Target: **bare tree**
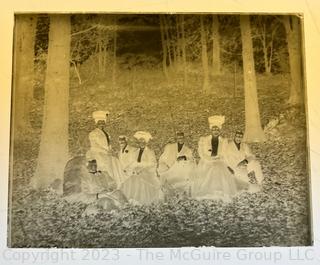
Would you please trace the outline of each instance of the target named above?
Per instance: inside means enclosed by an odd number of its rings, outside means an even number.
[[[98,71],[100,76],[102,76],[104,74],[103,59],[103,37],[104,37],[102,32],[100,31],[98,34],[99,38],[98,36],[97,46],[98,44]]]
[[[263,54],[264,64],[265,73],[267,74],[271,74],[272,67],[272,63],[274,52],[274,38],[275,34],[277,31],[279,26],[279,22],[276,19],[270,20],[270,17],[260,16],[259,15],[256,19],[257,27],[257,36],[262,45],[262,50]]]
[[[159,15],[160,27],[161,38],[162,46],[162,59],[163,71],[166,78],[168,80],[167,62],[167,44],[165,38],[165,31],[164,27],[163,16],[161,15]]]
[[[181,34],[180,29],[181,25],[180,20],[180,15],[175,15],[176,33],[176,42],[175,42],[177,58],[176,59],[177,68],[180,69],[181,67],[182,48],[181,45]]]
[[[242,45],[243,69],[244,80],[245,100],[245,134],[244,138],[249,142],[259,142],[265,139],[263,130],[261,126],[259,107],[258,102],[256,80],[255,67],[254,62],[251,31],[250,20],[249,15],[240,15],[240,22]]]
[[[117,63],[117,18],[115,15],[114,19],[114,23],[113,40],[113,60],[112,81],[113,87],[116,87],[116,81]]]
[[[171,47],[171,41],[169,33],[168,24],[166,15],[164,15],[163,18],[164,28],[165,36],[167,47],[168,54],[169,66],[172,66],[172,62],[173,58],[172,60]]]
[[[173,24],[172,16],[168,16],[168,31],[169,37],[171,48],[173,54],[173,58],[174,66],[177,66],[178,56],[178,54],[176,42],[177,42],[176,33],[172,24]]]
[[[14,129],[14,134],[24,134],[31,129],[30,120],[30,104],[32,101],[33,90],[34,74],[34,54],[35,36],[37,17],[33,15],[17,15],[15,23],[15,43],[14,66],[14,104],[15,108],[13,109]]]
[[[283,20],[286,32],[286,36],[288,48],[289,57],[290,73],[291,80],[290,85],[290,96],[288,102],[291,105],[297,105],[302,103],[302,81],[301,74],[302,76],[301,51],[301,33],[299,19],[294,16],[285,16]]]
[[[182,58],[183,63],[184,79],[184,85],[188,84],[187,83],[187,67],[186,50],[186,46],[185,33],[185,29],[184,25],[185,21],[184,19],[184,15],[183,14],[180,16],[181,32],[181,40]]]
[[[213,74],[216,75],[220,75],[221,73],[221,67],[220,48],[220,38],[219,27],[220,25],[218,15],[213,15],[212,18],[213,19],[212,32],[213,43],[212,50],[212,66]]]
[[[44,113],[43,117],[40,147],[36,172],[31,180],[31,184],[35,189],[40,189],[52,186],[58,193],[62,193],[62,183],[64,167],[68,159],[68,130],[69,110],[68,106],[69,90],[70,51],[70,43],[71,39],[70,30],[70,15],[50,15],[49,42],[46,75],[45,88]]]
[[[201,59],[202,57],[203,76],[203,90],[204,92],[208,92],[209,88],[209,75],[208,64],[207,45],[207,41],[206,30],[204,24],[204,20],[203,15],[200,15],[200,21],[201,39],[201,50],[202,54]]]

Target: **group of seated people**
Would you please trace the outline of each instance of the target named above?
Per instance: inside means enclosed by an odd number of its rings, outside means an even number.
[[[94,111],[93,116],[97,127],[89,134],[90,148],[86,154],[86,158],[88,162],[88,168],[93,177],[101,171],[106,177],[105,183],[112,189],[121,190],[128,200],[135,203],[147,205],[164,199],[164,190],[173,190],[178,193],[185,194],[196,199],[215,199],[227,202],[242,191],[258,190],[263,178],[260,165],[246,143],[242,142],[243,136],[243,131],[235,131],[233,139],[229,140],[224,138],[220,135],[222,126],[225,120],[224,116],[212,116],[208,118],[211,135],[201,137],[198,144],[199,164],[195,161],[192,150],[185,143],[184,132],[176,132],[176,142],[167,144],[158,162],[154,151],[147,145],[153,136],[148,131],[137,131],[133,136],[136,141],[137,145],[133,146],[128,143],[128,136],[119,135],[120,150],[116,156],[112,150],[109,135],[106,130],[108,111]]]

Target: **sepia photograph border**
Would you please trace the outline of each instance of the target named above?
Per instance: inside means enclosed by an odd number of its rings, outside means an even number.
[[[320,134],[320,108],[316,98],[320,96],[319,88],[320,80],[318,72],[320,68],[320,50],[319,46],[320,32],[320,6],[317,0],[311,0],[300,3],[293,3],[287,0],[281,2],[273,0],[261,7],[256,1],[227,1],[223,4],[219,1],[169,1],[122,1],[112,4],[103,4],[99,1],[78,1],[77,4],[63,1],[57,1],[49,4],[49,1],[20,1],[14,0],[7,6],[1,5],[1,22],[0,33],[3,38],[2,48],[0,54],[0,85],[1,89],[0,110],[1,123],[0,139],[1,149],[0,153],[1,179],[1,232],[1,253],[7,249],[7,227],[8,191],[10,131],[11,87],[13,27],[14,14],[29,12],[42,13],[54,13],[58,12],[71,13],[83,12],[114,13],[191,13],[254,13],[303,14],[304,25],[302,29],[303,36],[302,42],[304,61],[305,104],[307,124],[307,141],[309,150],[307,160],[309,165],[310,199],[310,214],[311,236],[313,240],[313,247],[299,247],[303,251],[312,248],[314,252],[314,264],[320,260],[320,231],[319,227],[320,219],[319,195],[320,187],[320,139],[316,137]],[[272,247],[272,251],[284,253],[282,263],[291,260],[285,247],[277,248]],[[5,255],[1,255],[1,264],[6,264],[10,261],[4,259]],[[142,264],[148,261],[137,259],[136,262]],[[122,255],[126,255],[126,250],[121,250]],[[240,261],[234,258],[234,264]],[[126,257],[119,264],[126,261]]]

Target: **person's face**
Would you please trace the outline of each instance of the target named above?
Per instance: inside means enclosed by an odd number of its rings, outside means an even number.
[[[104,120],[100,120],[96,123],[96,127],[102,130],[103,128],[104,130],[106,126],[106,122]]]
[[[234,137],[234,139],[235,143],[240,144],[241,143],[243,138],[243,134],[236,133]]]
[[[145,139],[141,138],[139,139],[138,140],[138,144],[139,148],[144,148],[146,146],[146,142]]]
[[[211,129],[212,136],[214,137],[218,137],[219,136],[221,131],[219,127],[215,126],[214,125]]]
[[[179,144],[183,144],[185,139],[184,140],[184,136],[182,135],[177,135],[176,137],[177,141]]]
[[[119,139],[119,144],[121,148],[125,147],[127,144],[127,143],[126,139]]]

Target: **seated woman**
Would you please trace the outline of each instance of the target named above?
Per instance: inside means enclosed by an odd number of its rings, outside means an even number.
[[[208,119],[212,135],[201,137],[199,141],[198,148],[200,159],[197,170],[197,176],[195,180],[192,192],[193,197],[200,199],[219,199],[228,202],[238,192],[235,178],[228,169],[225,160],[225,153],[227,140],[220,136],[222,125],[225,120],[224,116],[213,116]]]
[[[118,138],[120,149],[118,153],[119,160],[121,165],[121,168],[125,177],[129,177],[132,174],[131,169],[132,164],[136,161],[137,154],[138,150],[137,148],[132,146],[128,144],[128,140],[127,136],[123,135],[120,135]]]
[[[263,179],[263,176],[260,164],[255,157],[251,152],[249,147],[246,143],[242,142],[243,136],[243,131],[237,130],[234,135],[234,139],[228,143],[226,150],[226,156],[225,156],[227,164],[231,171],[240,183],[242,182],[250,190],[255,186],[256,191],[257,185],[260,185]]]
[[[86,167],[86,158],[83,156],[78,156],[69,160],[65,167],[64,171],[63,188],[63,198],[70,202],[81,202],[87,204],[97,206],[97,204],[104,202],[103,203],[104,206],[109,207],[110,205],[114,205],[119,206],[126,203],[127,201],[125,197],[120,190],[115,189],[106,183],[106,177],[103,172],[93,174],[88,171]]]
[[[128,200],[135,203],[148,205],[154,202],[158,202],[163,197],[160,185],[160,182],[156,172],[157,163],[154,151],[147,147],[147,144],[152,137],[150,132],[139,131],[134,134],[134,138],[138,141],[139,148],[135,154],[135,160],[131,165],[127,167],[127,171],[131,173],[123,183],[122,182],[121,190]]]
[[[95,129],[89,133],[90,148],[86,154],[86,156],[88,163],[88,170],[93,174],[103,172],[107,179],[106,181],[113,187],[119,187],[120,184],[123,178],[123,174],[121,168],[119,159],[113,155],[113,153],[110,141],[110,137],[106,129],[106,122],[109,112],[105,111],[95,111],[92,115],[96,125]]]
[[[176,143],[170,143],[165,146],[164,151],[160,157],[159,162],[158,172],[163,183],[168,186],[168,188],[176,191],[182,193],[189,195],[190,191],[190,183],[193,178],[195,167],[194,157],[193,156],[192,151],[185,143],[185,137],[183,132],[177,132],[176,135]]]

